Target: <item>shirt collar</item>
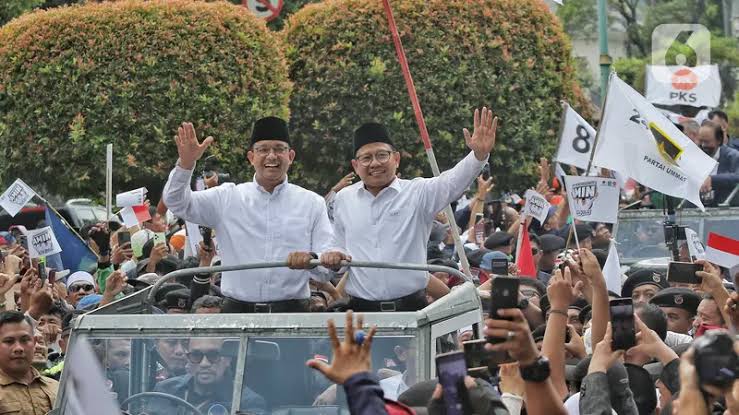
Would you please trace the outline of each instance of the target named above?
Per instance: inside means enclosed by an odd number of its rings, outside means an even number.
[[[391,183],[380,191],[377,196],[379,196],[385,192],[387,188],[394,189],[396,193],[401,193],[402,189],[400,182],[400,181],[401,180],[396,177]],[[360,191],[370,195],[372,194],[365,188],[363,181],[360,187],[359,185],[359,187]]]
[[[8,375],[0,369],[0,386],[5,386],[10,385],[15,383],[22,384],[22,382]],[[31,366],[31,370],[33,374],[33,378],[32,379],[31,384],[40,379],[42,382],[44,379],[40,372],[35,368]]]
[[[286,187],[287,187],[288,182],[288,178],[286,174],[285,180],[283,182],[276,186],[272,194],[276,195],[281,193],[280,192]],[[254,183],[257,188],[260,192],[266,193],[270,193],[266,191],[264,187],[259,184],[256,180],[256,175],[254,175],[253,180]]]
[[[717,161],[719,160],[720,155],[720,151],[722,146],[719,146],[716,151],[714,155],[713,154],[713,159]]]

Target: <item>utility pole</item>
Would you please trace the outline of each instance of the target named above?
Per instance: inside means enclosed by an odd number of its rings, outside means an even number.
[[[610,73],[610,68],[612,61],[608,51],[607,0],[598,0],[598,22],[599,36],[600,54],[599,58],[600,72],[600,92],[601,106],[604,102]]]

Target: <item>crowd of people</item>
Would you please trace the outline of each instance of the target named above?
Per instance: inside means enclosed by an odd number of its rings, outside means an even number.
[[[669,282],[663,270],[641,269],[624,275],[620,293],[607,290],[603,271],[612,237],[612,223],[572,223],[566,196],[546,160],[542,160],[536,188],[552,205],[544,222],[521,216],[522,202],[494,190],[493,176],[480,175],[496,142],[497,117],[487,107],[474,111],[472,131],[462,130],[470,154],[437,178],[403,179],[397,173],[402,158],[385,126],[371,122],[357,127],[354,138],[353,174],[347,175],[323,197],[289,182],[287,173],[295,156],[286,121],[270,116],[255,122],[247,157],[256,172],[252,182],[220,183],[217,173],[204,178],[207,190],[193,191],[193,170],[214,139],[199,140],[193,124],[182,123],[175,138],[179,157],[157,205],[149,207],[151,219],[129,229],[117,222],[98,223],[79,232],[98,257],[97,268],[72,272],[39,268],[22,243],[25,229],[17,226],[0,233],[0,363],[0,414],[43,414],[53,408],[74,318],[157,283],[163,276],[178,269],[286,260],[287,267],[199,274],[168,281],[156,292],[156,311],[168,314],[185,313],[385,312],[419,310],[445,296],[464,280],[450,273],[350,267],[352,260],[443,265],[460,271],[463,263],[455,251],[452,222],[457,224],[479,296],[488,304],[498,275],[518,276],[516,252],[520,227],[527,227],[535,275],[519,275],[518,306],[489,315],[485,306],[484,335],[492,339],[487,349],[507,353],[514,362],[498,365],[463,383],[464,413],[675,414],[739,413],[735,328],[739,320],[738,297],[729,270],[701,260],[700,285]],[[441,389],[436,380],[417,382],[407,351],[402,370],[377,370],[370,356],[374,330],[355,323],[349,313],[343,343],[330,322],[331,356],[312,360],[307,364],[343,387],[351,414],[446,413]],[[222,385],[233,359],[227,339],[162,339],[156,345],[161,361],[156,390],[182,398],[196,407],[232,390]],[[716,110],[702,126],[684,125],[680,128],[719,163],[701,190],[713,200],[723,200],[739,182],[739,151],[728,133],[727,115]],[[131,361],[131,341],[117,339],[94,342],[112,389],[124,397],[121,377]],[[633,300],[636,345],[626,350],[614,350],[609,300],[624,297]],[[264,399],[252,390],[242,393],[242,407],[258,414],[268,409]],[[654,204],[655,193],[645,189],[635,195],[645,206]],[[459,349],[476,334],[464,330],[454,340]],[[187,223],[199,225],[198,244],[191,244]],[[716,354],[723,337],[729,337],[731,350]],[[449,203],[454,206],[454,221],[441,212]],[[164,403],[148,413],[172,413]],[[132,249],[133,240],[143,242],[140,250]],[[683,248],[680,260],[692,261]]]

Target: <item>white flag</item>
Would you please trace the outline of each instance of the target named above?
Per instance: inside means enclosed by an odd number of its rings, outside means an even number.
[[[144,205],[145,201],[147,190],[144,186],[140,188],[136,189],[122,193],[116,195],[116,206],[121,207],[128,207]]]
[[[13,217],[32,199],[35,193],[32,189],[19,178],[0,196],[0,206],[8,212]]]
[[[603,268],[603,274],[606,282],[607,290],[620,294],[622,286],[622,276],[620,262],[614,240],[610,242],[609,254]]]
[[[693,261],[700,259],[705,259],[705,249],[701,240],[699,236],[696,232],[691,229],[686,227],[685,230],[686,241],[690,256]]]
[[[666,105],[689,105],[695,107],[717,107],[720,102],[722,87],[717,65],[703,65],[694,67],[678,66],[646,65],[646,99],[651,103]]]
[[[55,236],[51,227],[48,226],[43,228],[28,231],[28,244],[29,256],[32,258],[36,258],[43,257],[59,253],[62,250]]]
[[[528,189],[524,196],[526,203],[523,210],[523,214],[537,219],[542,225],[546,220],[551,204],[540,194],[534,190]]]
[[[72,386],[67,392],[67,405],[65,413],[79,415],[120,414],[121,412],[111,392],[106,386],[109,382],[104,377],[103,370],[90,345],[86,338],[82,337],[75,342],[69,351],[64,370],[66,378],[67,385]]]
[[[715,166],[716,161],[709,157],[686,136],[675,127],[663,114],[613,73],[610,79],[608,92],[596,149],[594,155],[593,164],[617,171],[661,193],[686,199],[702,209],[699,192],[700,188]]]
[[[617,181],[609,178],[581,176],[565,176],[565,180],[569,205],[574,217],[577,219],[588,222],[595,222],[616,223],[617,221],[620,190]]]
[[[559,140],[559,146],[554,160],[558,162],[575,166],[587,170],[593,147],[593,142],[596,135],[596,130],[565,102],[564,114],[562,118],[561,134]]]

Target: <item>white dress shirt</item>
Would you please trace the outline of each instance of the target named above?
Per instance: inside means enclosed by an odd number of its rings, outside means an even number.
[[[326,210],[324,199],[317,194],[285,181],[270,193],[254,181],[237,185],[228,183],[203,191],[192,192],[190,186],[192,171],[176,166],[171,172],[163,193],[164,202],[173,213],[184,220],[206,226],[214,229],[218,239],[222,265],[235,265],[253,262],[284,261],[290,252],[301,251],[320,253],[329,249],[333,234]],[[323,267],[309,271],[284,268],[263,269],[224,272],[222,276],[221,289],[225,296],[246,302],[265,302],[295,299],[309,299],[310,293],[308,282],[311,277],[320,281],[327,281],[331,276]]]
[[[361,181],[339,191],[334,201],[334,226],[335,242],[331,245],[341,248],[358,261],[368,261],[425,264],[427,260],[427,245],[433,221],[437,213],[451,202],[459,198],[479,173],[487,160],[479,161],[472,152],[453,168],[434,178],[418,178],[411,180],[397,179],[375,196],[365,189]],[[367,300],[376,301],[396,299],[426,288],[429,276],[427,272],[402,270],[363,268],[351,268],[346,287],[346,294]]]

